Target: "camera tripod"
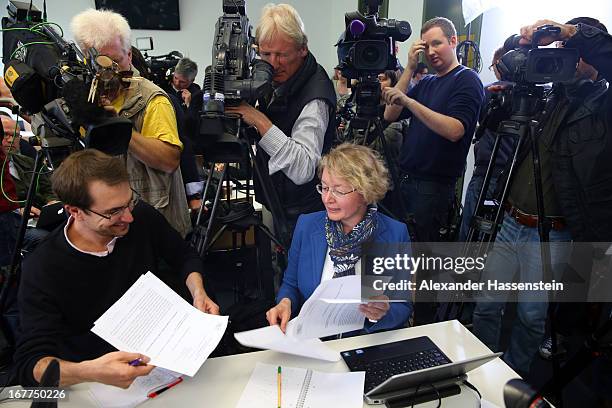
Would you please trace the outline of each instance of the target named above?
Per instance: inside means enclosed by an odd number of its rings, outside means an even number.
[[[363,132],[363,139],[358,143],[367,146],[371,146],[379,143],[381,147],[381,153],[387,165],[393,186],[393,192],[392,196],[393,201],[397,206],[398,214],[393,211],[382,204],[378,204],[384,213],[395,219],[400,220],[408,224],[411,222],[407,216],[401,193],[400,185],[401,181],[397,165],[393,161],[389,146],[384,134],[383,125],[379,113],[379,102],[381,97],[380,84],[377,79],[374,81],[370,80],[360,81],[355,87],[355,91],[347,101],[347,105],[356,106],[356,114],[351,116],[345,134],[349,135],[343,139],[356,144],[355,132]]]
[[[508,196],[513,179],[521,162],[531,153],[537,211],[537,224],[540,248],[542,279],[549,282],[553,279],[551,252],[549,245],[552,220],[545,215],[540,154],[540,140],[543,128],[540,124],[547,123],[553,111],[557,108],[556,103],[548,103],[548,96],[544,94],[544,88],[529,84],[516,84],[511,94],[505,94],[511,100],[496,105],[492,105],[483,124],[482,128],[486,127],[493,110],[502,109],[507,102],[511,103],[511,113],[509,119],[501,121],[497,129],[497,134],[483,183],[478,198],[463,252],[465,256],[472,257],[481,256],[489,252],[501,227],[504,211],[504,204]],[[516,141],[513,157],[506,168],[507,176],[502,185],[497,185],[498,197],[492,204],[485,204],[490,182],[500,145],[501,137],[514,137]],[[548,299],[548,312],[552,341],[553,369],[553,384],[559,384],[558,374],[560,367],[557,352],[556,329],[553,299]],[[439,320],[446,320],[460,317],[465,303],[459,294],[456,302],[447,304],[437,312]]]
[[[276,192],[267,178],[263,176],[255,160],[255,153],[244,128],[241,127],[241,118],[237,115],[226,114],[222,116],[203,118],[205,120],[213,120],[224,129],[216,135],[216,140],[212,145],[205,147],[203,151],[206,162],[210,163],[208,177],[202,193],[203,204],[198,213],[191,241],[192,245],[202,257],[206,257],[212,247],[225,231],[229,230],[245,234],[252,225],[257,232],[261,232],[282,251],[286,253],[290,240],[285,217]],[[271,205],[270,209],[277,237],[264,225],[250,201],[250,177],[254,177],[261,186],[265,201]],[[246,201],[237,201],[231,198],[230,185],[230,163],[245,164],[247,170]],[[223,164],[218,185],[211,203],[209,214],[204,213],[204,202],[212,188],[215,169],[218,164]],[[225,192],[228,211],[225,215],[220,215],[223,182],[225,185]],[[259,282],[265,293],[269,295],[272,288],[266,288],[263,280]],[[213,234],[213,226],[220,224],[220,228]],[[270,250],[264,248],[264,253]]]

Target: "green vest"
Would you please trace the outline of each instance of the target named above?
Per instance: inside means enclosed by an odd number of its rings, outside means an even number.
[[[151,205],[164,215],[166,219],[179,233],[183,238],[191,229],[191,224],[185,192],[180,167],[170,174],[150,167],[141,162],[128,151],[126,158],[127,169],[129,174],[131,187],[141,195],[142,199]],[[168,96],[163,90],[147,79],[134,79],[125,93],[125,101],[119,113],[120,116],[131,120],[136,131],[141,133],[145,114],[145,108],[154,97],[160,95]]]

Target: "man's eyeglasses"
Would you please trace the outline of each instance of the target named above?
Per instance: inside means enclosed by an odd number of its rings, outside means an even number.
[[[139,193],[132,189],[132,197],[129,202],[126,206],[118,207],[110,210],[104,213],[100,213],[88,208],[84,210],[89,211],[105,219],[109,220],[118,218],[125,213],[125,209],[129,209],[131,212],[138,203],[140,199]]]
[[[337,189],[326,186],[324,186],[321,184],[317,184],[316,187],[317,192],[322,195],[329,193],[331,193],[335,198],[340,199],[344,198],[347,195],[357,190],[354,188],[350,191],[348,191],[344,192]]]

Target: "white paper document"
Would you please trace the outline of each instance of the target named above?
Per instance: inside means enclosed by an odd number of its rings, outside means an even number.
[[[150,364],[190,376],[195,374],[219,342],[228,324],[228,317],[211,315],[199,311],[181,297],[149,271],[136,281],[133,286],[95,322],[92,331],[119,350],[144,354],[151,359]]]
[[[298,316],[290,321],[287,326],[287,334],[302,339],[317,338],[363,329],[365,321],[365,315],[359,311],[359,303],[352,301],[361,298],[360,293],[361,276],[353,275],[323,281],[303,305]]]
[[[308,369],[282,366],[281,371],[281,408],[313,408],[322,407],[345,408],[361,408],[363,404],[363,395],[365,376],[365,372],[327,373]],[[245,388],[238,403],[237,408],[266,408],[278,406],[278,391],[277,374],[278,366],[260,363],[257,364]]]
[[[132,408],[148,400],[151,393],[173,385],[180,381],[180,374],[162,368],[156,367],[146,376],[141,376],[136,378],[129,388],[125,389],[100,383],[92,383],[88,389],[93,399],[100,408]]]
[[[287,335],[281,331],[279,325],[274,325],[234,334],[237,341],[244,346],[271,350],[284,353],[334,362],[340,360],[340,353],[330,348],[317,338],[311,339],[299,339],[293,336]]]

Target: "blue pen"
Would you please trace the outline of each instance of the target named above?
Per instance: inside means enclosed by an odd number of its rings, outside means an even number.
[[[129,362],[130,367],[131,366],[137,366],[141,365],[142,361],[141,357],[136,359]]]

